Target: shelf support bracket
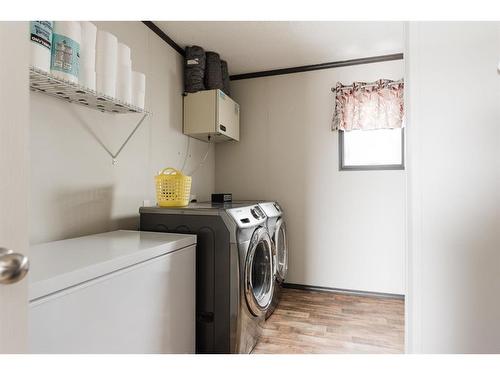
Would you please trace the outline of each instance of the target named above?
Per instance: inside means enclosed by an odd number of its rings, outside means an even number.
[[[120,154],[130,140],[139,128],[149,113],[145,111],[137,124],[121,145],[118,150],[114,153],[108,148],[92,129],[77,113],[71,105],[70,109],[83,127],[106,152],[112,159],[112,164],[115,165],[117,164],[117,159]]]
[[[137,125],[135,127],[125,140],[118,150],[115,154],[110,153],[108,149],[105,150],[109,153],[113,160],[113,165],[117,165],[117,160],[116,160],[121,152],[138,129],[148,115],[147,113],[144,113]]]

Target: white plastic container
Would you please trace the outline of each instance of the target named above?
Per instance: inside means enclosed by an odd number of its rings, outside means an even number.
[[[111,97],[116,97],[117,66],[117,57],[118,41],[115,35],[105,31],[99,30],[97,32],[96,61],[96,85],[97,91]]]
[[[30,24],[31,57],[31,65],[46,72],[50,72],[52,38],[54,21],[31,21]]]
[[[132,71],[132,104],[144,110],[145,104],[145,100],[146,78],[143,73]]]
[[[81,40],[81,27],[79,22],[75,21],[56,21],[54,24],[52,45],[51,66],[51,74],[59,78],[72,82],[78,83],[79,79],[80,57],[79,59]]]

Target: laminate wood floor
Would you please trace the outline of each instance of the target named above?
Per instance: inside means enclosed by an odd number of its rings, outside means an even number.
[[[404,300],[392,298],[357,296],[338,293],[307,291],[295,289],[284,289],[279,305],[273,314],[265,323],[263,334],[252,353],[259,354],[336,353],[342,354],[355,353],[404,353]]]

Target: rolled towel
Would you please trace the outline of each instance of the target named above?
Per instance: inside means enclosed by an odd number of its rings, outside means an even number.
[[[208,89],[223,89],[223,84],[222,73],[221,62],[219,54],[215,52],[210,51],[206,53],[206,57],[205,80],[205,87]]]
[[[221,69],[223,84],[223,90],[225,94],[230,95],[230,89],[229,84],[230,82],[228,70],[228,65],[226,61],[225,60],[221,60]]]
[[[200,91],[205,89],[204,81],[205,69],[206,61],[205,52],[202,47],[196,46],[189,46],[185,48],[184,73],[184,92],[195,92]]]

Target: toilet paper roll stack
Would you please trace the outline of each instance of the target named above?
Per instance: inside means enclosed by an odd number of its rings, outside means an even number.
[[[118,55],[117,60],[117,70],[116,93],[116,98],[126,103],[131,103],[132,95],[132,74],[131,53],[130,48],[126,45],[122,43],[118,43],[118,47],[117,52]]]
[[[80,51],[80,61],[79,84],[92,90],[96,91],[96,49],[97,27],[90,22],[80,22],[82,33],[82,39]]]
[[[75,21],[56,21],[54,24],[52,41],[51,66],[51,74],[54,76],[71,82],[78,83],[79,79],[80,60],[81,30],[80,22]]]
[[[30,24],[31,57],[31,65],[46,72],[50,72],[52,38],[53,34],[53,21],[31,21]]]
[[[132,71],[132,104],[144,110],[145,102],[145,98],[146,78],[143,73]]]
[[[96,59],[96,87],[98,92],[114,98],[116,95],[117,69],[118,47],[118,41],[115,35],[105,31],[99,30],[97,32]]]

